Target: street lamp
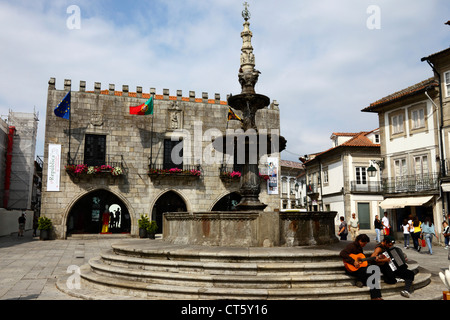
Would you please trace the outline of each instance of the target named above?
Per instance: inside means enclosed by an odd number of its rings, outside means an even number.
[[[371,176],[372,178],[376,176],[377,169],[373,166],[373,165],[372,163],[368,169],[367,168],[367,172],[370,178]]]

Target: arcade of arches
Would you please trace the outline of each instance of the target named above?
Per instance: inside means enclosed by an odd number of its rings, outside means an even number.
[[[131,220],[129,212],[126,205],[114,194],[106,190],[96,190],[85,195],[74,204],[69,213],[67,221],[67,234],[102,234],[106,233],[111,234],[126,233],[130,233],[131,229]],[[163,212],[184,212],[188,210],[185,202],[180,195],[173,191],[168,191],[159,197],[154,206],[152,212],[152,219],[156,221],[158,226],[157,234],[162,232]],[[221,198],[214,206],[212,211],[233,211],[241,198],[238,193],[234,192]]]

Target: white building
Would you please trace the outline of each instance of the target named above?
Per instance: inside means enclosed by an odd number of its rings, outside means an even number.
[[[374,230],[374,216],[380,213],[378,206],[383,199],[381,192],[380,174],[370,177],[368,169],[380,160],[379,129],[368,132],[350,133],[333,133],[331,137],[332,144],[331,148],[306,160],[305,165],[307,181],[308,210],[315,211],[337,211],[336,224],[338,226],[340,216],[344,216],[347,221],[352,213],[356,213],[362,230]]]
[[[401,232],[402,221],[410,216],[417,216],[422,221],[428,216],[432,217],[436,226],[442,224],[442,199],[440,195],[439,185],[440,165],[438,115],[439,111],[433,99],[437,99],[438,94],[437,83],[433,77],[379,100],[361,111],[368,112],[377,112],[379,117],[381,146],[383,191],[385,200],[380,204],[381,208],[388,211],[394,231]]]

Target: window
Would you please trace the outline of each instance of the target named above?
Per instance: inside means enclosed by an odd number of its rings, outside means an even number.
[[[415,165],[415,174],[421,176],[426,175],[429,173],[428,166],[428,158],[425,154],[425,156],[420,156],[414,157]]]
[[[403,114],[399,114],[392,117],[392,133],[394,134],[398,134],[403,132],[403,125],[404,119]]]
[[[416,129],[425,127],[425,122],[424,109],[416,109],[418,110],[414,110],[411,112],[412,122],[412,129]]]
[[[380,144],[380,135],[379,134],[375,134],[375,144]]]
[[[367,184],[367,178],[366,171],[366,167],[356,167],[356,184],[359,185],[363,184]]]
[[[444,73],[444,77],[446,93],[446,97],[449,97],[450,95],[450,71]]]
[[[183,142],[181,141],[173,141],[169,139],[165,139],[164,142],[164,161],[163,168],[166,169],[176,168],[183,169]]]
[[[407,190],[408,188],[407,172],[406,159],[399,159],[394,161],[395,173],[395,190],[398,191]]]
[[[324,184],[328,184],[329,182],[329,180],[328,167],[327,167],[323,169],[323,180]]]
[[[85,137],[84,163],[89,166],[100,166],[105,164],[106,154],[106,135],[95,135],[87,134]]]
[[[288,182],[286,178],[284,177],[283,177],[281,182],[282,184],[282,192],[283,194],[287,194],[288,192]]]

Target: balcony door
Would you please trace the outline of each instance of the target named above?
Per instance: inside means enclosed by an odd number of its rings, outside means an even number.
[[[87,134],[85,137],[84,161],[84,164],[91,166],[100,166],[105,164],[106,156],[106,135],[97,135]]]

